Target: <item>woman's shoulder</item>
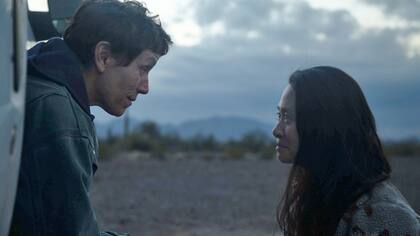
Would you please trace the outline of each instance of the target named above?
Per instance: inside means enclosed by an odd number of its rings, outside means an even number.
[[[370,192],[363,195],[349,209],[344,215],[339,224],[336,235],[364,233],[368,235],[372,234],[395,235],[420,235],[420,218],[416,212],[411,207],[407,201],[395,186],[388,181],[383,181],[375,186]]]

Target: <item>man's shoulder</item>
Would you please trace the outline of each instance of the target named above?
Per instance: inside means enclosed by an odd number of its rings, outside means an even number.
[[[69,93],[65,87],[52,81],[47,80],[39,77],[32,77],[28,77],[26,99],[26,112],[28,113],[27,117],[36,123],[41,121],[36,119],[45,119],[52,123],[56,120],[61,120],[61,123],[66,123],[67,127],[69,122],[73,123],[75,114],[74,113],[73,103]]]
[[[28,75],[26,94],[26,103],[29,104],[50,96],[57,96],[68,97],[69,93],[66,90],[65,86],[59,84],[39,76]]]
[[[75,133],[85,136],[90,136],[94,135],[92,129],[93,123],[90,118],[77,103],[72,97],[66,87],[51,81],[36,77],[28,78],[25,114],[25,132],[44,136],[69,134],[73,135]]]

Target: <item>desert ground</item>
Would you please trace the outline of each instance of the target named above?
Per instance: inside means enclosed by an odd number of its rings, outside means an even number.
[[[119,232],[127,232],[134,236],[138,235],[151,236],[266,236],[279,235],[275,218],[275,210],[285,186],[289,167],[276,160],[255,160],[251,159],[233,160],[175,159],[158,160],[139,157],[135,155],[126,154],[112,159],[101,161],[94,179],[92,198],[101,229],[113,230]],[[420,157],[397,157],[391,159],[393,174],[392,180],[416,211],[420,213],[420,173],[417,169],[420,165]]]

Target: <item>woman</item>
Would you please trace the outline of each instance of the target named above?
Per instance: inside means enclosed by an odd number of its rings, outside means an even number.
[[[392,171],[384,154],[381,143],[377,135],[374,118],[359,85],[348,75],[335,67],[321,66],[294,72],[289,79],[289,85],[284,91],[278,106],[279,121],[272,133],[277,139],[277,156],[283,163],[293,163],[284,195],[277,211],[277,219],[281,230],[286,235],[419,235],[420,229],[419,217],[395,187],[388,180]]]

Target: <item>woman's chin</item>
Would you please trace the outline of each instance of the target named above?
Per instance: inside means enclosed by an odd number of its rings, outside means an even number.
[[[289,157],[291,156],[283,153],[277,153],[277,157],[279,161],[285,164],[291,164],[293,162],[293,158]]]

